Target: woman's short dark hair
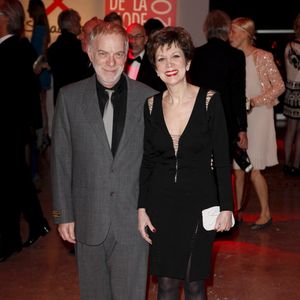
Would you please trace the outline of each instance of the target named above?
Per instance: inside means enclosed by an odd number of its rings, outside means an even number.
[[[175,27],[169,26],[164,28],[153,33],[150,38],[147,44],[147,53],[151,63],[155,68],[155,55],[158,49],[166,45],[170,47],[174,44],[183,51],[186,61],[191,61],[193,56],[194,51],[194,47],[193,42],[191,36],[188,31],[181,27]]]

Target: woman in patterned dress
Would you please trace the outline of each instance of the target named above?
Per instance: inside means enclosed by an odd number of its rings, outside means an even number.
[[[285,137],[285,143],[284,147],[285,151],[285,159],[284,172],[289,175],[300,176],[300,12],[294,22],[295,39],[286,45],[285,52],[285,65],[287,78],[286,85],[286,92],[284,100],[284,108],[283,112],[287,119],[287,125]],[[292,160],[292,153],[293,143],[295,146],[294,156]]]
[[[273,107],[279,103],[278,98],[285,90],[283,81],[271,53],[255,47],[253,44],[255,37],[255,26],[252,19],[240,17],[232,20],[232,28],[230,36],[230,41],[231,45],[243,51],[246,58],[246,96],[250,103],[251,109],[247,116],[248,126],[247,132],[248,136],[248,149],[247,151],[253,166],[250,177],[260,202],[261,210],[259,217],[251,226],[252,231],[262,229],[272,224],[272,219],[269,205],[268,188],[266,180],[260,171],[268,167],[278,164],[276,138]],[[238,206],[240,209],[243,196],[245,172],[240,169],[234,161],[236,190]]]

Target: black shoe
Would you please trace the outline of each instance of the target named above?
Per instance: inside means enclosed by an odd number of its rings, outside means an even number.
[[[18,253],[22,250],[22,246],[21,243],[19,244],[15,244],[17,245],[6,247],[2,247],[4,248],[0,249],[0,263],[5,261],[6,260],[11,256],[14,254]]]
[[[288,175],[293,176],[300,176],[300,169],[299,168],[291,167],[290,168],[288,174]]]
[[[260,230],[265,228],[271,225],[272,223],[272,218],[270,218],[266,223],[260,224],[253,223],[250,227],[251,230]]]
[[[29,236],[27,240],[23,243],[23,247],[28,247],[34,244],[41,236],[45,236],[51,229],[47,221],[45,221],[44,225],[38,230],[33,231],[29,233]]]
[[[284,165],[283,167],[283,171],[285,175],[294,176],[300,176],[300,168],[293,167],[288,165]]]

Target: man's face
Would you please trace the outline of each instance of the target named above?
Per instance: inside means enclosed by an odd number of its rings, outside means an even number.
[[[129,27],[127,31],[129,39],[129,47],[131,54],[135,57],[139,55],[144,49],[147,41],[147,37],[144,30],[143,26],[139,25],[134,26],[130,27]]]
[[[124,38],[119,34],[115,34],[98,35],[90,44],[88,48],[88,54],[96,73],[98,81],[105,87],[110,88],[114,86],[118,81],[123,71],[127,56]]]
[[[81,32],[81,23],[80,25],[81,19],[79,15],[78,18],[75,19],[73,23],[73,32],[76,36],[80,34]]]

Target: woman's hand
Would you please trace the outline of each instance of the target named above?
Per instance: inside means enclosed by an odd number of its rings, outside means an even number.
[[[230,211],[221,211],[218,216],[216,222],[215,226],[215,230],[218,232],[229,231],[232,226],[232,212]]]
[[[156,230],[152,224],[144,208],[139,208],[138,211],[138,229],[143,239],[147,241],[150,244],[152,244],[152,242],[147,232],[147,226],[154,234],[156,231]]]
[[[253,100],[255,99],[250,99],[250,104],[251,108],[255,107],[256,105],[255,101]]]

